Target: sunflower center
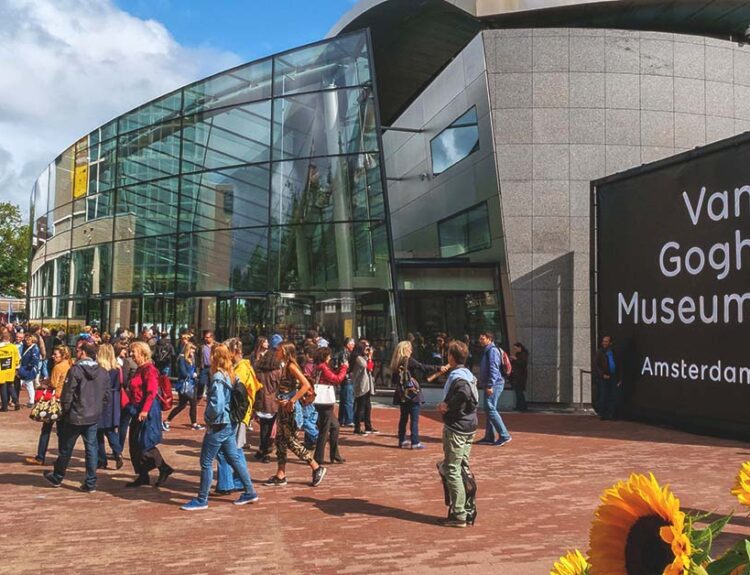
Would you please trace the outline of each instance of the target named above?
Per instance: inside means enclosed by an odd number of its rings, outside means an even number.
[[[628,534],[625,550],[626,568],[628,575],[661,575],[667,565],[671,564],[674,559],[670,546],[661,539],[659,531],[662,527],[670,524],[658,515],[640,517],[633,525]]]

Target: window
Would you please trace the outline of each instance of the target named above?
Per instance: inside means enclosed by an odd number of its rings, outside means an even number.
[[[434,175],[440,174],[479,149],[479,134],[476,107],[472,107],[431,141],[432,169]]]
[[[448,218],[438,223],[438,231],[441,257],[448,258],[465,254],[490,247],[491,243],[487,203],[485,202]]]

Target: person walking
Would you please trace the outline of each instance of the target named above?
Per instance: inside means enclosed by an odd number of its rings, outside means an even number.
[[[474,480],[469,467],[469,459],[473,440],[478,424],[477,414],[478,396],[477,382],[470,370],[464,366],[468,356],[468,348],[463,342],[453,341],[447,347],[448,365],[442,369],[450,372],[443,390],[443,398],[438,407],[443,419],[443,428],[442,439],[444,459],[437,466],[447,492],[448,516],[438,522],[445,526],[458,528],[466,527],[467,523],[473,525],[476,518],[475,491],[467,494],[464,476]]]
[[[264,463],[270,463],[270,454],[273,447],[272,434],[278,413],[278,404],[276,396],[283,374],[281,363],[276,357],[276,349],[283,340],[280,335],[276,334],[269,339],[270,348],[268,352],[261,356],[257,361],[255,367],[255,372],[262,386],[256,397],[254,412],[259,422],[259,447],[253,458]]]
[[[613,420],[616,413],[618,389],[621,387],[620,366],[613,349],[611,336],[606,335],[602,337],[600,346],[596,353],[594,361],[594,375],[598,389],[598,402],[597,409],[601,420]]]
[[[53,366],[51,372],[49,384],[55,398],[60,399],[65,381],[68,373],[73,364],[71,358],[70,351],[67,346],[61,345],[54,349],[51,355]],[[53,427],[57,427],[59,436],[59,421],[48,421],[42,423],[36,456],[26,458],[26,462],[32,465],[43,465],[46,460],[46,455]],[[113,397],[112,402],[120,401],[118,397]]]
[[[121,369],[123,376],[120,391],[120,422],[118,430],[118,437],[120,446],[124,449],[125,443],[133,414],[133,410],[129,405],[129,390],[130,382],[137,369],[136,365],[129,353],[129,345],[122,339],[113,345],[118,365]]]
[[[54,487],[60,487],[65,475],[76,443],[79,437],[84,438],[86,477],[80,487],[82,491],[92,493],[96,491],[97,451],[97,424],[102,412],[112,400],[109,374],[96,362],[97,348],[93,342],[86,341],[77,346],[77,361],[70,369],[65,380],[60,398],[61,410],[61,422],[59,428],[59,454],[52,471],[48,471],[43,474],[46,481]]]
[[[21,409],[14,384],[18,367],[20,363],[20,355],[17,347],[12,341],[11,333],[7,328],[3,328],[0,332],[0,400],[2,403],[0,411],[7,412],[9,404],[9,399],[13,401],[15,410]]]
[[[351,355],[353,364],[351,377],[354,388],[355,403],[354,418],[354,434],[363,435],[378,432],[373,427],[371,421],[371,398],[375,391],[374,381],[372,375],[372,351],[367,341],[361,340],[355,347]]]
[[[97,425],[98,457],[97,469],[107,469],[107,460],[105,442],[106,437],[112,452],[112,457],[118,470],[122,468],[123,464],[122,453],[123,449],[120,443],[118,430],[120,423],[121,407],[120,396],[123,376],[122,370],[117,363],[113,346],[109,344],[100,344],[97,355],[97,363],[108,372],[110,380],[110,390],[112,399],[103,410]]]
[[[195,364],[195,346],[189,341],[183,344],[182,351],[178,357],[177,364],[177,382],[175,386],[178,392],[178,405],[174,407],[163,424],[164,431],[169,431],[172,420],[189,405],[189,417],[192,429],[196,431],[205,429],[205,427],[197,422],[197,376]]]
[[[131,460],[137,478],[125,486],[131,488],[150,485],[149,472],[154,469],[159,469],[159,474],[154,486],[160,487],[174,471],[164,460],[158,448],[162,440],[161,407],[158,398],[158,382],[159,374],[151,359],[151,349],[148,343],[140,340],[130,344],[130,352],[137,366],[136,371],[131,380],[128,392],[129,396],[129,405],[133,414],[129,432],[129,448]]]
[[[503,373],[503,351],[494,344],[494,334],[490,332],[482,332],[479,336],[479,342],[483,349],[480,365],[479,386],[484,389],[484,401],[483,406],[486,412],[486,419],[485,436],[477,443],[485,445],[503,446],[510,442],[512,438],[507,429],[499,412],[498,405],[504,388],[505,380]],[[494,438],[497,433],[497,440]]]
[[[160,339],[155,343],[154,350],[154,363],[160,374],[166,376],[170,375],[172,366],[175,356],[175,351],[170,338],[169,331],[163,330],[160,334]]]
[[[320,433],[318,426],[318,412],[315,407],[314,402],[314,393],[309,393],[301,399],[302,418],[303,416],[302,430],[304,434],[304,447],[310,451],[314,450]],[[314,359],[318,348],[311,341],[307,340],[304,348],[302,370],[304,375],[315,389],[315,363]],[[307,401],[312,397],[313,403]]]
[[[37,337],[29,332],[24,339],[24,345],[18,370],[18,375],[22,388],[26,390],[28,396],[27,407],[33,407],[35,398],[35,383],[40,373],[41,359],[41,354]]]
[[[529,353],[525,346],[520,342],[516,342],[512,347],[512,353],[510,357],[512,367],[511,378],[512,383],[516,396],[516,409],[520,412],[527,412],[528,408],[526,400],[525,393],[528,375],[528,369]]]
[[[279,363],[281,371],[281,378],[277,392],[278,410],[276,444],[277,466],[277,472],[263,484],[270,486],[279,486],[287,484],[286,474],[287,450],[291,451],[302,461],[309,465],[312,471],[312,479],[310,485],[314,487],[320,484],[326,473],[326,467],[319,464],[297,438],[297,431],[302,422],[302,414],[298,402],[312,387],[303,374],[296,360],[296,349],[293,343],[287,341],[282,343],[276,348],[275,357]]]
[[[334,409],[336,401],[335,387],[346,380],[348,369],[348,364],[346,360],[341,363],[337,372],[333,371],[330,366],[332,352],[329,347],[319,348],[315,351],[314,360],[315,366],[313,374],[315,395],[314,406],[317,413],[318,438],[315,450],[314,459],[318,464],[323,465],[326,443],[330,443],[330,462],[341,464],[345,462],[339,451],[339,424],[334,415]]]
[[[213,478],[213,461],[221,451],[229,465],[238,476],[244,488],[244,492],[233,504],[244,505],[258,501],[244,458],[237,446],[236,427],[232,424],[230,410],[233,384],[235,378],[231,353],[225,344],[215,344],[212,348],[210,363],[212,378],[207,391],[207,402],[204,417],[207,428],[201,448],[200,463],[201,471],[199,492],[197,496],[182,506],[181,510],[192,511],[207,509],[209,491]]]
[[[203,341],[197,346],[195,363],[198,376],[198,384],[196,394],[196,400],[199,401],[203,396],[205,390],[211,380],[210,367],[210,363],[211,347],[215,344],[214,333],[209,330],[203,331]]]
[[[391,361],[391,383],[394,390],[393,404],[400,407],[400,417],[398,425],[398,439],[400,448],[422,449],[426,447],[420,442],[419,429],[419,417],[424,398],[421,388],[421,382],[425,381],[426,375],[439,371],[441,366],[424,365],[414,358],[412,344],[408,341],[402,341],[396,346]],[[408,421],[411,420],[410,431],[410,440],[406,440],[406,430]]]
[[[248,406],[242,420],[233,425],[237,447],[242,465],[248,467],[244,452],[244,448],[247,442],[247,432],[253,409],[254,400],[261,385],[257,378],[249,360],[243,357],[243,344],[239,338],[231,338],[224,342],[231,356],[235,380],[240,382],[246,389],[248,402]],[[221,449],[217,454],[218,465],[216,493],[220,495],[243,489],[242,477],[235,472]]]
[[[339,357],[339,364],[346,362],[350,365],[346,377],[339,387],[339,407],[338,420],[341,427],[354,427],[354,399],[353,384],[351,378],[351,371],[353,366],[350,358],[355,346],[355,340],[351,337],[345,339],[344,348]]]

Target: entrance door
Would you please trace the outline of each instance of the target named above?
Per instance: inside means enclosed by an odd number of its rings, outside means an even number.
[[[236,296],[228,298],[219,298],[217,302],[216,315],[216,334],[218,341],[232,337],[238,337],[242,340],[244,352],[249,352],[258,336],[266,332],[266,314],[267,306],[265,297],[247,297]]]

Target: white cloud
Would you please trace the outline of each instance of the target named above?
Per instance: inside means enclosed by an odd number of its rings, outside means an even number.
[[[207,48],[191,48],[179,44],[160,22],[137,18],[117,8],[111,0],[0,0],[0,169],[0,200],[18,203],[24,212],[28,212],[31,189],[36,178],[55,157],[79,138],[98,126],[138,105],[192,81],[242,62],[236,54]]]

